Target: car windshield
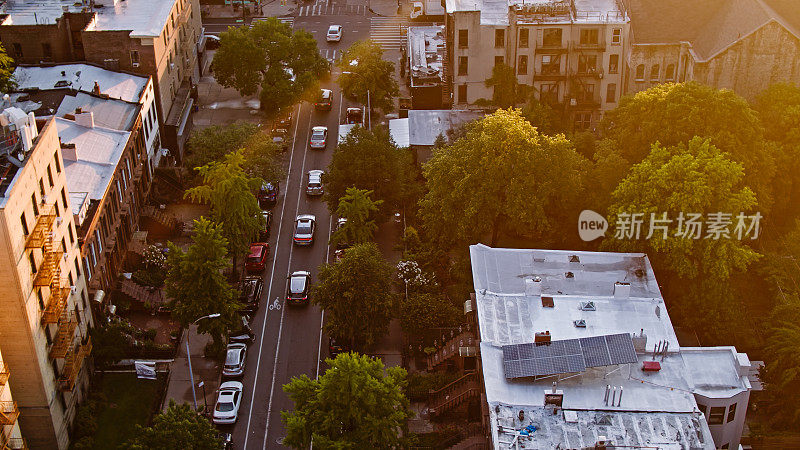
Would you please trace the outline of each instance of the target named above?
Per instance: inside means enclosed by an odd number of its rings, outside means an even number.
[[[240,349],[236,349],[234,350],[230,350],[227,352],[226,361],[226,366],[233,367],[234,367],[239,364],[240,358],[240,354],[241,350]]]
[[[302,222],[298,222],[297,230],[297,234],[310,234],[312,229],[311,222],[309,221],[300,221]]]
[[[315,139],[320,140],[324,138],[324,132],[322,131],[314,131],[312,134],[312,139]]]
[[[293,293],[300,293],[304,290],[305,282],[305,277],[298,276],[296,277],[292,277],[290,281],[290,291]]]
[[[309,182],[309,187],[313,188],[317,188],[321,187],[321,183],[317,182]]]
[[[234,410],[234,405],[231,401],[225,400],[227,401],[221,401],[217,403],[216,407],[216,411],[221,412],[229,412]]]

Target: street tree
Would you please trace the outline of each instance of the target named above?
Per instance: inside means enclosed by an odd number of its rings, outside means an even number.
[[[294,31],[276,18],[254,22],[253,28],[243,27],[232,28],[220,34],[220,46],[215,55],[212,64],[212,70],[218,83],[226,87],[234,88],[243,96],[254,95],[260,90],[261,109],[273,113],[294,103],[328,71],[328,62],[319,54],[316,41],[313,35],[303,30]]]
[[[198,323],[198,332],[211,335],[214,341],[214,348],[221,348],[224,336],[237,324],[239,303],[235,295],[235,291],[227,281],[223,272],[230,265],[227,248],[228,242],[223,235],[222,226],[202,217],[194,222],[193,242],[185,252],[175,244],[170,243],[167,264],[168,268],[165,286],[165,294],[171,299],[172,315],[185,327],[204,315],[219,313],[220,317],[210,320],[203,320]]]
[[[294,410],[281,412],[287,433],[282,443],[296,449],[307,449],[313,443],[314,447],[322,449],[351,449],[366,448],[395,449],[406,448],[407,420],[413,416],[404,392],[407,385],[407,371],[400,367],[385,367],[379,359],[353,353],[342,353],[332,360],[327,360],[330,366],[322,376],[314,381],[304,374],[291,380],[283,389],[294,403]]]
[[[0,92],[8,92],[17,87],[17,83],[13,80],[13,75],[15,68],[14,60],[7,52],[4,47],[0,44]]]
[[[344,52],[338,65],[343,73],[338,77],[337,81],[345,96],[367,106],[367,92],[369,92],[369,103],[373,108],[377,107],[386,112],[392,111],[394,107],[394,98],[398,96],[399,90],[395,75],[395,63],[383,59],[383,50],[379,44],[370,40],[363,40],[355,43]]]
[[[279,150],[268,135],[256,124],[243,121],[238,121],[227,125],[213,125],[192,133],[187,144],[186,166],[190,168],[200,167],[213,162],[222,160],[227,154],[242,149],[244,157],[243,167],[246,173],[250,176],[273,182],[277,181],[284,175],[278,158]]]
[[[609,209],[610,229],[616,229],[619,238],[605,241],[613,248],[630,251],[639,250],[654,256],[659,264],[684,279],[701,279],[725,282],[734,274],[744,270],[760,256],[744,242],[752,239],[755,228],[748,237],[744,234],[755,223],[749,219],[741,219],[746,227],[738,238],[734,229],[739,223],[737,216],[741,213],[749,217],[757,212],[756,197],[752,190],[743,184],[744,170],[741,164],[731,160],[729,155],[716,148],[709,140],[698,138],[672,146],[653,145],[649,155],[641,162],[633,166],[612,194],[612,203]],[[631,232],[633,219],[628,220],[626,214],[642,213],[650,227],[662,225],[666,228],[655,228],[651,237],[648,227],[638,238]],[[725,234],[715,234],[710,224],[704,230],[701,225],[706,221],[724,226]],[[690,214],[699,214],[699,228],[693,228],[689,220]],[[653,223],[653,218],[666,220]],[[667,227],[670,223],[675,227],[671,230]],[[730,216],[715,216],[720,213]]]
[[[325,185],[325,199],[331,212],[336,212],[340,199],[345,196],[347,189],[352,187],[371,191],[373,200],[384,202],[380,205],[379,216],[387,217],[393,208],[402,202],[403,185],[409,183],[407,173],[402,170],[403,153],[396,148],[385,130],[370,131],[357,125],[352,129],[343,142],[336,147],[327,171],[322,178]]]
[[[443,248],[450,248],[454,244],[474,243],[491,234],[491,243],[495,246],[502,233],[542,239],[552,239],[562,233],[561,228],[574,213],[576,221],[575,205],[582,189],[582,174],[588,164],[561,134],[553,137],[540,134],[516,109],[498,111],[467,127],[465,136],[441,149],[435,149],[432,158],[422,167],[429,189],[420,202],[420,213],[427,236]]]
[[[358,244],[346,250],[343,257],[338,263],[321,266],[318,277],[318,283],[313,286],[311,296],[316,304],[326,311],[325,330],[340,341],[350,343],[352,349],[368,348],[386,333],[390,319],[393,298],[392,289],[393,268],[384,258],[375,243]]]
[[[757,114],[746,100],[729,90],[720,90],[694,82],[677,84],[671,83],[658,85],[630,96],[625,96],[620,99],[618,107],[604,114],[601,126],[604,136],[616,142],[623,158],[634,164],[643,160],[651,150],[651,145],[657,142],[667,147],[686,142],[696,136],[709,139],[716,148],[731,155],[731,159],[744,165],[745,182],[754,190],[763,213],[768,212],[773,203],[773,185],[775,170],[774,159],[770,148],[765,142],[763,128]]]
[[[155,416],[152,426],[144,427],[137,424],[133,437],[120,447],[130,450],[183,450],[187,449],[204,450],[217,450],[222,448],[222,443],[218,435],[218,431],[209,420],[193,411],[188,404],[178,405],[171,399],[167,410]]]
[[[346,218],[347,222],[331,236],[331,243],[345,242],[349,244],[359,244],[372,241],[375,232],[377,228],[374,218],[380,206],[384,202],[381,200],[374,201],[371,199],[372,191],[359,189],[351,187],[346,190],[346,194],[339,201],[339,205],[336,212],[339,217]]]
[[[502,109],[506,109],[517,105],[524,102],[527,96],[528,92],[527,86],[519,83],[514,68],[505,64],[495,64],[492,69],[492,76],[485,80],[485,85],[493,89],[491,104]]]
[[[243,167],[245,160],[244,151],[240,150],[226,154],[222,161],[213,161],[197,169],[203,180],[203,184],[185,191],[185,197],[210,204],[212,217],[214,221],[222,226],[222,232],[227,241],[228,248],[233,256],[235,271],[237,259],[247,252],[250,244],[258,237],[258,233],[265,225],[257,199],[252,192],[262,184],[260,179],[248,176]]]
[[[406,336],[421,336],[424,332],[433,328],[440,328],[457,326],[459,322],[460,312],[448,299],[439,293],[415,292],[410,292],[407,297],[403,296],[400,302],[400,324]]]
[[[531,92],[528,97],[527,101],[523,108],[523,116],[541,133],[551,135],[562,132],[564,128],[561,119],[556,111],[549,105],[541,101]]]

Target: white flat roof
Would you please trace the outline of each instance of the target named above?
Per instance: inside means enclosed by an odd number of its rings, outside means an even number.
[[[445,8],[447,13],[460,12],[480,11],[480,25],[504,27],[509,25],[509,8],[513,6],[523,7],[533,5],[562,4],[566,3],[554,0],[446,0]],[[540,21],[550,23],[556,22],[571,23],[596,23],[601,24],[609,22],[627,22],[628,20],[618,6],[616,0],[574,0],[575,8],[575,15],[570,10],[569,14],[551,16],[546,14],[540,16]]]
[[[143,92],[147,85],[149,77],[112,71],[89,64],[75,63],[77,64],[61,64],[47,67],[35,66],[18,66],[13,74],[18,86],[18,90],[37,88],[41,90],[52,89],[62,87],[89,92],[93,91],[95,81],[100,86],[100,92],[112,98],[139,103]]]
[[[407,118],[389,119],[389,127],[390,135],[398,148],[402,148],[409,147],[409,119]]]
[[[95,11],[95,20],[87,26],[86,31],[131,31],[131,37],[158,37],[165,26],[172,8],[176,0],[118,0],[115,5],[109,0],[106,6],[99,7],[100,2],[96,2]],[[65,7],[68,12],[80,12],[84,6],[79,1],[77,6],[75,0],[19,0],[12,2],[7,2],[5,6],[5,12],[8,16],[1,25],[22,25],[55,24],[58,19],[62,17]]]
[[[409,144],[419,146],[433,146],[438,136],[442,135],[447,139],[447,131],[468,122],[480,119],[485,115],[484,112],[464,110],[409,110],[408,115],[409,123],[408,127],[409,131]]]
[[[690,381],[695,392],[708,398],[728,398],[739,393],[750,389],[748,376],[750,365],[750,361],[747,355],[743,353],[738,353],[734,347],[693,347],[681,349],[681,354],[686,364]]]
[[[64,158],[65,173],[69,192],[87,192],[90,200],[98,200],[102,199],[112,180],[115,171],[126,145],[130,132],[120,131],[99,127],[88,128],[77,124],[73,121],[57,117],[55,119],[59,137],[64,144],[76,144],[77,161]]]

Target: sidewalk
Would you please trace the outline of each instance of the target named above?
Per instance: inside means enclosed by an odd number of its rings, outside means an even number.
[[[375,346],[373,350],[368,353],[371,355],[380,358],[386,367],[403,367],[403,361],[402,353],[403,345],[403,336],[399,319],[395,318],[391,320],[387,333]],[[394,246],[399,242],[402,225],[396,223],[392,219],[380,225],[376,233],[376,242],[381,252],[390,264],[394,266],[400,260],[401,252],[394,249]]]
[[[176,357],[170,366],[170,371],[167,388],[162,410],[166,410],[171,400],[179,404],[186,403],[193,406],[193,401],[189,370],[189,365],[186,350],[186,342],[187,334],[191,332],[190,347],[195,386],[204,381],[204,388],[196,388],[198,409],[202,409],[206,403],[204,403],[204,392],[206,401],[211,409],[216,399],[215,394],[219,385],[220,373],[219,365],[214,361],[204,357],[204,348],[211,339],[208,335],[197,335],[195,325],[188,331],[183,334]]]

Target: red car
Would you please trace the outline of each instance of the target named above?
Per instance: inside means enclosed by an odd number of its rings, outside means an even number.
[[[247,273],[257,273],[262,272],[265,270],[269,249],[269,243],[252,243],[250,246],[250,252],[246,259],[245,266]]]

